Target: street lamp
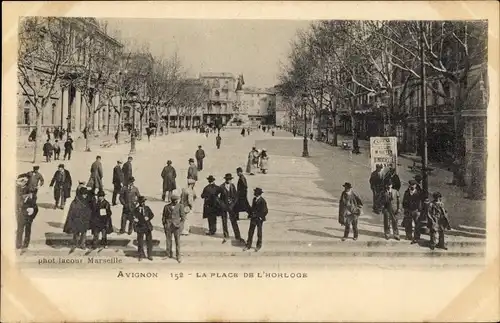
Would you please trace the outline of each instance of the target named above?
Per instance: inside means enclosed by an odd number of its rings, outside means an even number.
[[[309,157],[308,147],[307,132],[307,119],[306,112],[307,98],[307,94],[303,93],[305,94],[302,94],[302,105],[304,121],[304,131],[303,144],[303,148],[302,157]]]
[[[135,108],[134,106],[136,102],[137,95],[135,94],[133,95],[132,96],[132,102],[131,100],[132,106],[132,121],[131,138],[131,142],[130,155],[135,154],[136,150],[136,133],[135,124],[136,120],[135,115]]]

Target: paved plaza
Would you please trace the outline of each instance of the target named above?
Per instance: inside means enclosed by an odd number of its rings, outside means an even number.
[[[364,262],[376,263],[395,256],[399,259],[417,259],[420,264],[438,265],[444,263],[480,263],[484,254],[485,236],[485,202],[465,199],[462,194],[447,184],[452,176],[448,171],[437,169],[429,178],[430,191],[441,191],[450,215],[452,230],[447,233],[448,251],[430,250],[424,245],[410,245],[409,241],[384,240],[382,215],[373,214],[368,180],[370,172],[368,155],[366,151],[359,155],[353,155],[348,151],[316,141],[309,142],[310,158],[302,158],[302,138],[280,130],[274,137],[259,130],[253,131],[250,136],[242,137],[237,129],[221,130],[222,146],[218,151],[215,146],[215,134],[211,133],[208,138],[194,131],[190,131],[155,137],[138,141],[133,163],[133,173],[138,188],[155,214],[153,236],[155,240],[154,261],[160,263],[173,261],[164,259],[165,237],[161,221],[164,203],[161,199],[162,180],[159,174],[169,158],[177,171],[177,187],[186,187],[188,159],[193,157],[198,145],[202,145],[206,153],[204,169],[199,174],[199,180],[195,187],[198,197],[207,182],[205,178],[211,174],[217,179],[216,184],[222,184],[224,174],[230,172],[236,177],[236,167],[246,167],[247,155],[252,146],[266,148],[270,156],[269,174],[246,175],[249,187],[249,201],[254,187],[262,187],[269,209],[268,219],[264,225],[263,248],[258,252],[242,252],[242,246],[235,243],[222,244],[222,227],[219,219],[217,235],[209,237],[204,235],[208,224],[202,218],[202,198],[197,198],[193,212],[188,215],[192,234],[181,238],[184,262],[188,264],[227,263],[242,265],[254,263],[264,264],[314,262],[318,264]],[[45,185],[40,189],[38,199],[40,211],[34,223],[30,248],[19,257],[21,262],[34,264],[40,256],[64,256],[68,254],[70,237],[61,232],[71,200],[67,201],[65,210],[53,210],[52,190],[48,186],[59,161],[50,163],[40,162],[40,171],[45,179]],[[73,177],[73,196],[78,180],[87,181],[91,164],[97,155],[102,156],[106,197],[110,202],[112,193],[112,170],[118,159],[125,161],[131,145],[125,143],[107,148],[100,147],[101,140],[95,138],[91,152],[83,152],[83,145],[78,143],[71,161],[63,161]],[[352,183],[364,202],[364,213],[360,216],[358,241],[349,240],[342,242],[343,229],[338,222],[338,199],[345,181]],[[125,263],[137,262],[135,233],[129,236],[113,233],[108,237],[110,248],[84,255],[117,256]],[[18,173],[31,170],[29,152],[19,149],[18,154]],[[401,193],[406,189],[408,180],[414,175],[408,171],[408,160],[400,159],[399,174],[403,183]],[[114,206],[112,218],[115,229],[120,224],[121,206]],[[246,240],[249,222],[241,213],[240,230]],[[85,251],[76,251],[71,255],[82,256]],[[399,263],[414,263],[404,260]]]

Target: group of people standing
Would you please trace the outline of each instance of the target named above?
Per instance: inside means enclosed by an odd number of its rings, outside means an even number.
[[[430,248],[435,249],[436,247],[446,250],[444,232],[451,229],[447,212],[442,201],[442,196],[440,192],[434,192],[430,201],[421,187],[422,176],[418,175],[408,182],[409,186],[405,192],[401,202],[399,191],[401,187],[401,182],[394,168],[390,166],[385,173],[382,165],[376,165],[376,170],[372,172],[369,182],[373,193],[373,210],[376,215],[382,213],[385,240],[389,240],[391,232],[395,240],[399,240],[398,216],[403,213],[401,226],[405,228],[406,240],[410,240],[414,244],[420,242],[421,231],[427,227],[430,237]],[[345,227],[343,241],[347,239],[352,226],[355,241],[358,237],[358,219],[363,206],[360,196],[354,192],[350,183],[344,183],[339,205],[339,223]]]
[[[51,142],[50,136],[42,147],[43,155],[48,163],[52,161],[52,155],[55,161],[60,159],[61,147],[60,143],[58,139],[54,139],[54,142]],[[69,135],[67,139],[64,143],[64,154],[63,159],[64,161],[67,157],[69,161],[71,158],[71,154],[73,150],[73,139]]]
[[[247,160],[246,171],[249,175],[254,175],[258,169],[264,174],[266,174],[269,168],[269,157],[265,148],[260,149],[262,150],[257,150],[256,147],[252,147],[252,150],[249,152]]]

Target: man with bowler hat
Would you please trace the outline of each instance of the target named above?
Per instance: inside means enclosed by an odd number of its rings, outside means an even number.
[[[254,197],[252,202],[250,223],[246,245],[243,251],[249,250],[252,246],[252,242],[255,229],[257,226],[257,238],[258,238],[255,251],[259,251],[262,246],[263,224],[266,220],[268,212],[267,204],[264,198],[262,197],[263,191],[262,189],[258,187],[254,189]]]
[[[380,205],[382,211],[384,224],[384,231],[385,239],[389,240],[390,231],[390,227],[392,227],[394,239],[400,241],[397,220],[397,215],[400,211],[400,199],[399,192],[392,188],[392,183],[389,178],[385,183],[385,189],[380,195],[379,205]]]
[[[237,184],[237,201],[235,206],[233,210],[236,214],[237,221],[239,218],[239,212],[247,212],[247,218],[250,219],[250,206],[247,195],[248,193],[248,186],[247,181],[243,173],[243,169],[239,166],[236,171],[239,178]]]
[[[227,173],[224,178],[225,182],[220,185],[222,193],[221,195],[221,199],[223,203],[223,208],[221,216],[222,218],[223,232],[224,238],[222,243],[225,243],[227,238],[229,238],[228,225],[228,215],[232,226],[235,238],[239,242],[244,244],[245,242],[241,237],[241,236],[237,220],[237,213],[233,210],[236,204],[238,199],[237,191],[235,185],[231,182],[233,178],[231,173]]]
[[[404,193],[402,204],[403,208],[404,214],[402,225],[405,229],[406,236],[406,240],[411,240],[411,244],[417,243],[420,238],[420,220],[419,220],[422,208],[423,199],[422,194],[417,188],[417,182],[414,180],[410,180],[408,189]],[[413,230],[413,223],[415,227]]]
[[[172,236],[174,237],[176,248],[176,258],[179,263],[181,262],[180,243],[180,238],[186,216],[183,204],[179,203],[180,196],[175,190],[171,195],[171,202],[164,206],[163,212],[162,221],[163,226],[166,237],[166,249],[167,257],[171,258],[173,257],[172,246]]]
[[[139,261],[146,257],[146,255],[144,252],[144,237],[146,240],[147,252],[147,257],[149,260],[153,260],[152,253],[153,244],[152,237],[153,226],[151,221],[154,217],[153,213],[149,206],[145,205],[146,199],[144,196],[138,196],[138,206],[134,209],[133,214],[134,227],[137,234],[138,252]]]
[[[132,165],[133,157],[131,156],[129,156],[127,160],[128,161],[124,163],[122,169],[124,178],[123,182],[123,186],[127,186],[129,183],[130,178],[134,177],[133,176],[132,171]]]
[[[113,169],[113,176],[112,183],[114,188],[113,191],[112,200],[112,204],[113,206],[117,205],[116,200],[116,199],[120,192],[122,188],[122,184],[124,183],[124,176],[121,165],[122,163],[119,159],[116,166]]]
[[[112,213],[110,204],[105,198],[105,191],[99,191],[97,195],[98,197],[97,201],[94,203],[92,212],[91,225],[91,229],[93,236],[93,242],[92,246],[94,249],[97,248],[99,234],[103,235],[102,236],[101,244],[103,248],[107,248],[107,235],[113,232],[112,219],[111,217]]]
[[[215,184],[215,179],[211,174],[207,178],[209,184],[203,189],[201,196],[204,200],[203,211],[203,218],[206,218],[208,221],[208,225],[209,229],[206,235],[215,235],[217,228],[217,217],[221,214],[222,210],[220,196],[222,189]]]
[[[54,174],[49,186],[50,187],[54,187],[54,198],[55,202],[54,209],[60,207],[60,209],[64,209],[65,203],[67,198],[69,198],[71,193],[72,179],[69,171],[65,169],[64,164],[59,164],[58,169]]]
[[[357,240],[358,236],[358,218],[361,213],[361,209],[363,204],[358,194],[353,191],[351,183],[346,182],[343,186],[344,190],[341,195],[339,202],[339,223],[345,226],[344,235],[341,241],[344,241],[348,238],[350,230],[351,224],[353,229],[353,240]]]
[[[17,213],[16,211],[17,219],[16,246],[16,249],[27,249],[30,243],[31,231],[32,224],[39,210],[35,200],[33,198],[33,194],[32,190],[24,188],[17,188],[18,199],[17,200]]]
[[[119,234],[125,233],[125,228],[128,220],[128,229],[127,231],[128,235],[132,235],[132,222],[131,224],[133,212],[136,207],[136,204],[140,195],[138,188],[134,186],[135,178],[131,177],[129,181],[128,185],[123,187],[120,193],[120,197],[119,198],[120,202],[123,206],[121,221],[121,225],[120,229]]]
[[[200,146],[199,144],[198,149],[195,153],[195,157],[197,161],[197,165],[198,171],[204,170],[203,169],[203,160],[206,156],[204,150],[203,151],[201,144]]]

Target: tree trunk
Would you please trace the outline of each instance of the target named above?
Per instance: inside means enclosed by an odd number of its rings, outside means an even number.
[[[169,134],[170,132],[170,113],[167,114],[166,127],[166,134]]]
[[[139,123],[140,123],[139,126],[139,140],[142,140],[143,128],[143,121],[144,113],[142,113],[140,114]]]
[[[35,123],[36,131],[36,135],[34,144],[34,148],[33,163],[36,163],[38,159],[39,154],[38,153],[39,148],[37,147],[42,147],[41,142],[42,144],[42,117],[43,113],[41,111],[37,111],[36,114],[36,125]],[[45,108],[44,106],[42,109]]]
[[[337,128],[336,121],[336,113],[334,112],[332,112],[333,116],[333,143],[332,141],[333,146],[338,146]]]
[[[359,153],[359,149],[358,134],[357,127],[356,123],[355,110],[353,103],[351,101],[351,120],[352,134],[353,148],[352,152],[355,153]]]

